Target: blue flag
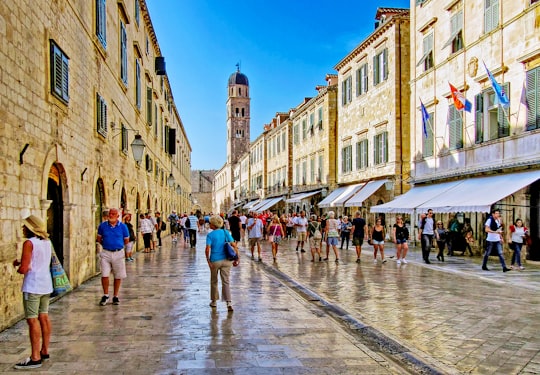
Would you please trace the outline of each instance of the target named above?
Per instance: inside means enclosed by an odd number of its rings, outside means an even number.
[[[501,106],[505,108],[509,107],[509,99],[503,87],[497,82],[492,74],[489,70],[484,61],[484,66],[486,70],[487,74],[489,78],[494,91],[495,91],[498,102]]]
[[[424,105],[420,99],[421,107],[422,121],[423,129],[423,133],[426,139],[428,137],[427,126],[428,126],[428,122],[430,117],[425,106]]]

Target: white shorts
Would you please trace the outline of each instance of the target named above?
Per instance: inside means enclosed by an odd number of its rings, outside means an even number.
[[[104,249],[100,253],[102,277],[109,277],[112,270],[115,279],[123,279],[127,277],[125,265],[125,253],[123,249],[118,251],[109,251]]]

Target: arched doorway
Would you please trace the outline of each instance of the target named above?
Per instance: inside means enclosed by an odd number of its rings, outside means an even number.
[[[537,261],[540,260],[540,180],[532,184],[529,191],[530,195],[530,219],[529,228],[530,234],[532,241],[532,246],[526,250],[528,251],[527,257],[528,259]]]
[[[63,199],[62,180],[60,166],[55,163],[51,166],[49,172],[47,190],[47,200],[52,201],[47,211],[47,230],[54,248],[59,260],[63,265],[64,261],[63,234],[64,225],[63,224],[63,214],[64,210]]]

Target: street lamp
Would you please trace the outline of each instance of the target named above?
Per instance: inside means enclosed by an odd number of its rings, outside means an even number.
[[[140,134],[136,134],[134,139],[132,143],[131,142],[131,147],[134,159],[137,163],[141,163],[142,161],[144,151],[146,146]]]
[[[167,179],[167,183],[169,187],[173,187],[175,183],[175,181],[174,177],[171,172]]]
[[[179,195],[181,195],[182,191],[181,187],[179,186],[181,185],[177,185],[176,189],[176,193]]]

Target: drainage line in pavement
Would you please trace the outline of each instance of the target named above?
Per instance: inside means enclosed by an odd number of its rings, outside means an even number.
[[[428,374],[446,374],[456,372],[449,369],[443,371],[416,355],[409,349],[371,326],[366,325],[339,306],[329,302],[313,291],[307,288],[286,274],[274,268],[263,264],[262,264],[267,272],[272,274],[285,283],[292,285],[292,289],[303,298],[310,302],[317,302],[332,316],[341,323],[346,325],[349,330],[361,335],[364,340],[363,341],[367,340],[379,348],[382,352],[410,369],[415,373]]]

